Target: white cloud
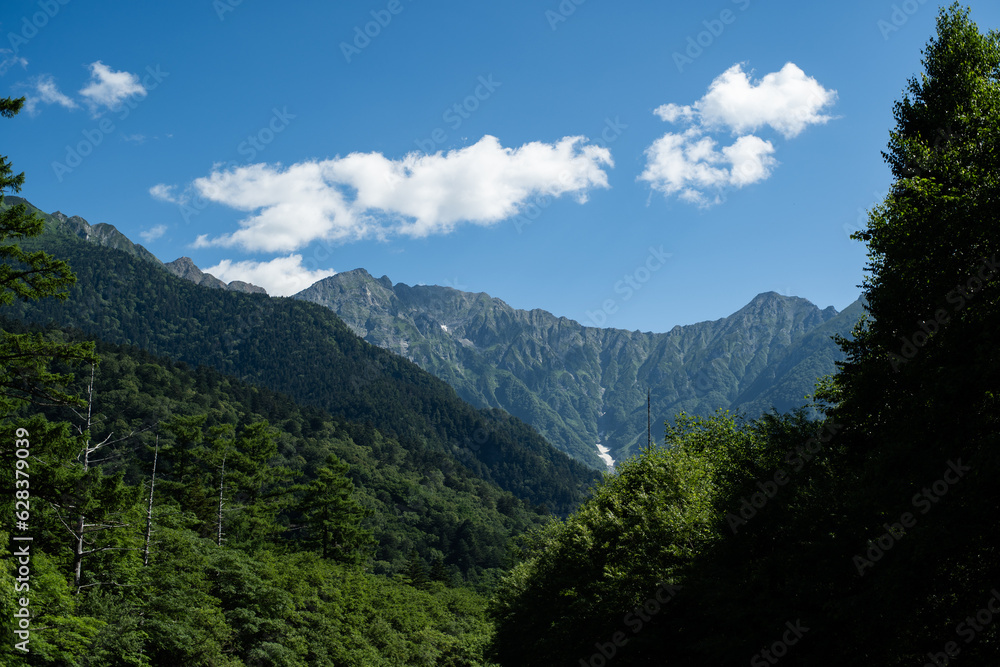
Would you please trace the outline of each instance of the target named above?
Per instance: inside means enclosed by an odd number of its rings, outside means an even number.
[[[204,271],[213,275],[228,283],[234,280],[239,280],[263,287],[271,296],[288,296],[298,293],[321,279],[334,275],[336,271],[329,269],[309,270],[302,266],[302,255],[292,254],[287,257],[279,257],[267,262],[247,261],[234,262],[226,259]]]
[[[760,81],[752,82],[740,63],[732,66],[711,83],[706,94],[692,105],[664,104],[654,110],[654,114],[666,122],[687,124],[688,128],[683,133],[666,133],[646,149],[647,164],[639,179],[650,183],[653,189],[703,207],[722,202],[722,192],[728,188],[739,188],[768,179],[778,163],[774,157],[775,145],[749,132],[769,127],[787,139],[797,136],[809,125],[826,123],[832,118],[822,112],[836,100],[836,91],[826,89],[791,62],[779,71],[765,75]],[[716,140],[707,135],[714,130],[727,130],[734,135],[739,135],[733,143],[718,149]]]
[[[28,95],[25,107],[29,114],[33,115],[37,113],[37,108],[39,103],[51,104],[57,104],[68,109],[74,109],[78,107],[77,103],[61,92],[55,82],[51,75],[41,75],[33,81],[34,93]]]
[[[79,92],[87,101],[93,113],[98,114],[102,107],[114,108],[127,98],[135,96],[143,97],[148,93],[141,84],[137,75],[123,71],[113,71],[99,60],[90,65],[91,71],[91,81]]]
[[[249,250],[288,251],[300,248],[315,240],[346,241],[397,234],[414,237],[451,232],[462,221],[487,226],[516,214],[529,198],[543,194],[555,197],[568,194],[585,203],[589,189],[609,186],[603,166],[614,166],[608,149],[586,144],[584,137],[566,137],[553,144],[532,142],[517,148],[504,148],[495,137],[487,135],[469,147],[431,155],[414,152],[394,161],[378,153],[354,153],[342,158],[298,163],[287,167],[258,164],[213,173],[193,183],[204,199],[254,213],[240,222],[241,230],[213,239],[200,235],[195,246],[240,246]]]
[[[672,123],[681,120],[689,121],[694,117],[695,113],[694,109],[690,106],[684,106],[671,103],[662,105],[654,110],[654,114],[663,120]]]
[[[795,64],[787,62],[781,70],[766,75],[758,82],[752,83],[740,64],[734,65],[712,82],[707,94],[693,106],[706,128],[723,127],[735,133],[757,130],[766,125],[781,133],[786,138],[796,137],[809,125],[825,123],[833,118],[822,113],[823,109],[833,104],[837,96],[836,91],[825,89],[815,78],[809,77]]]
[[[775,149],[771,143],[753,135],[740,136],[734,144],[721,149],[727,162],[731,165],[730,174],[730,184],[737,187],[741,187],[768,178],[777,161],[771,156]]]
[[[165,233],[167,229],[167,225],[160,224],[140,233],[141,238],[147,243],[151,243],[153,241],[162,237]]]
[[[646,150],[647,164],[639,179],[649,182],[653,188],[668,196],[677,194],[683,200],[705,206],[721,202],[721,197],[705,195],[706,190],[721,190],[727,187],[741,187],[768,178],[777,161],[771,156],[775,149],[771,143],[752,135],[741,137],[732,145],[717,149],[715,140],[701,135],[695,128],[682,134],[667,134],[657,140]]]
[[[176,186],[168,185],[160,183],[153,186],[149,189],[149,194],[154,198],[166,202],[176,204],[185,204],[187,200],[184,195],[175,195],[174,192]]]

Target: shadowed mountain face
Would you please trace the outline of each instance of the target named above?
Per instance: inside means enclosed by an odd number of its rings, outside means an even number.
[[[484,293],[468,293],[445,287],[393,285],[387,277],[376,279],[360,268],[322,280],[294,297],[330,307],[362,338],[408,358],[452,385],[463,398],[477,405],[501,408],[533,425],[556,446],[595,467],[602,467],[596,444],[604,445],[615,460],[628,456],[646,441],[646,388],[652,391],[653,438],[663,438],[663,422],[681,411],[705,416],[720,408],[745,411],[751,418],[774,407],[781,412],[804,404],[819,377],[833,372],[841,354],[830,335],[848,335],[863,311],[859,301],[839,313],[831,307],[821,310],[805,299],[769,293],[759,295],[740,311],[720,320],[676,327],[663,334],[587,327],[541,310],[519,311]]]

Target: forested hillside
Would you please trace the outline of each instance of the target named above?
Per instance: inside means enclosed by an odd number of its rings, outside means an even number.
[[[545,520],[520,500],[440,456],[410,451],[370,426],[340,421],[317,409],[300,407],[288,398],[221,375],[207,367],[192,368],[131,348],[99,344],[92,385],[88,367],[69,388],[88,398],[86,406],[21,409],[4,421],[24,428],[31,443],[32,631],[30,665],[172,664],[380,664],[384,659],[401,664],[475,664],[489,633],[481,597],[463,585],[470,580],[486,590],[508,561],[506,546],[511,537]],[[14,615],[13,585],[5,572],[3,613]],[[80,532],[67,531],[60,523],[73,524],[85,506],[87,520]],[[17,661],[12,641],[5,641],[2,655]],[[25,335],[22,326],[5,321],[8,334]],[[7,486],[14,486],[13,464],[4,473]],[[0,532],[5,550],[19,546]],[[83,535],[85,548],[78,552],[75,535]]]
[[[174,276],[154,262],[146,261],[130,248],[111,248],[83,241],[52,216],[40,216],[47,221],[47,234],[25,243],[26,248],[40,248],[69,262],[78,279],[65,302],[51,300],[11,305],[8,316],[31,322],[72,326],[110,342],[125,343],[190,364],[204,364],[326,410],[341,419],[370,424],[414,452],[425,451],[456,460],[477,475],[530,502],[563,514],[575,506],[598,475],[550,446],[531,428],[497,410],[477,410],[465,403],[444,383],[410,362],[360,340],[330,310],[301,301],[201,287]]]

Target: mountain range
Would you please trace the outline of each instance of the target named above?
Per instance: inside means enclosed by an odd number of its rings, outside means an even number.
[[[859,300],[840,312],[831,307],[821,309],[802,298],[763,292],[732,316],[655,333],[590,327],[542,310],[519,310],[485,293],[470,293],[443,286],[393,284],[387,276],[376,279],[361,268],[323,279],[293,297],[328,306],[363,339],[408,358],[453,386],[462,398],[477,406],[500,408],[530,424],[558,448],[595,467],[603,466],[599,451],[614,459],[626,458],[647,441],[647,389],[650,396],[654,441],[662,441],[665,422],[680,412],[705,416],[723,408],[755,417],[773,408],[783,412],[806,404],[818,378],[834,372],[841,353],[831,336],[848,336],[864,311]]]
[[[214,288],[193,282],[201,273],[190,271],[183,280],[141,246],[132,243],[111,226],[90,225],[82,219],[44,213],[32,206],[31,210],[45,221],[45,234],[20,242],[26,250],[43,250],[69,263],[77,279],[65,301],[14,302],[6,311],[8,318],[36,325],[68,327],[116,345],[128,345],[196,367],[203,366],[290,397],[301,405],[320,408],[335,418],[378,432],[399,445],[406,458],[422,471],[460,470],[514,495],[529,505],[565,514],[575,508],[600,474],[556,449],[527,424],[497,409],[478,409],[459,398],[451,387],[407,360],[359,339],[331,310],[292,298],[270,297],[255,290]],[[28,202],[16,197],[5,197],[4,207]],[[401,463],[394,460],[372,463],[384,467]],[[386,498],[391,498],[397,490],[384,489]]]
[[[593,468],[604,469],[610,462],[628,457],[646,442],[648,391],[652,418],[652,439],[661,442],[667,422],[680,412],[706,416],[720,410],[738,411],[752,418],[773,409],[783,412],[806,404],[818,378],[833,372],[842,355],[832,336],[848,336],[864,311],[860,299],[840,312],[832,307],[821,309],[805,299],[769,292],[758,295],[744,307],[726,318],[683,326],[661,333],[590,327],[543,310],[519,310],[488,294],[465,292],[448,287],[394,283],[386,276],[376,279],[362,268],[327,277],[291,298],[317,304],[335,313],[359,338],[408,359],[449,384],[462,400],[480,408],[500,409],[529,424],[558,449]],[[108,224],[91,225],[81,217],[39,212],[54,232],[122,252],[197,285],[225,291],[266,295],[265,289],[239,281],[228,283],[202,271],[186,256],[166,264]],[[25,201],[18,197],[6,197],[7,206]]]

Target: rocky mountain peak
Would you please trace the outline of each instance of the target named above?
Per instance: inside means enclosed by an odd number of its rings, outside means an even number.
[[[268,294],[264,288],[243,281],[235,280],[228,284],[211,274],[201,271],[195,264],[191,258],[184,256],[163,265],[166,269],[176,276],[202,286],[218,289],[248,293]]]

